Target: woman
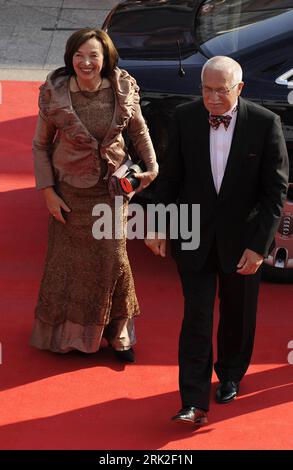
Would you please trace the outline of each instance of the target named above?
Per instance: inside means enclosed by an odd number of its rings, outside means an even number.
[[[45,83],[40,88],[39,106],[40,110],[33,144],[33,148],[37,188],[43,191],[50,215],[48,249],[44,274],[40,288],[31,343],[35,347],[63,353],[76,349],[88,353],[98,351],[103,336],[114,349],[117,359],[128,362],[134,362],[134,352],[132,347],[135,342],[133,317],[140,313],[126,250],[126,239],[94,239],[92,233],[93,222],[92,209],[98,203],[110,205],[114,219],[114,201],[109,192],[109,179],[128,156],[121,131],[126,129],[140,159],[144,161],[147,171],[138,175],[140,182],[139,191],[149,185],[156,177],[158,170],[155,154],[148,131],[140,110],[138,88],[134,79],[126,71],[117,68],[118,54],[110,38],[105,32],[86,28],[76,32],[68,39],[64,56],[65,66],[49,74]]]

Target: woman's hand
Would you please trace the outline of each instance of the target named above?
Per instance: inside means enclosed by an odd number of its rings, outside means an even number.
[[[71,210],[66,204],[57,194],[54,190],[53,187],[48,187],[43,190],[44,195],[47,207],[51,215],[57,220],[65,224],[66,222],[62,215],[62,213],[61,209],[62,209],[66,212],[71,212]]]
[[[135,191],[135,193],[137,193],[141,191],[147,187],[157,176],[158,173],[155,171],[147,171],[145,172],[137,174],[135,172],[132,176],[140,180],[140,184],[138,188]]]

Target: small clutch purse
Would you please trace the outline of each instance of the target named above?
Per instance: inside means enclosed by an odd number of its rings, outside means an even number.
[[[121,195],[126,196],[127,199],[130,199],[134,194],[136,188],[140,185],[140,180],[132,175],[144,172],[143,166],[143,162],[139,161],[140,162],[134,163],[129,157],[112,175],[109,180],[109,188],[111,196]]]

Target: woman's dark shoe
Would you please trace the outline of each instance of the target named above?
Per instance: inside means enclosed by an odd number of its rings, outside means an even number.
[[[135,361],[135,354],[133,348],[131,348],[127,350],[115,350],[114,352],[117,359],[122,362],[134,363]]]

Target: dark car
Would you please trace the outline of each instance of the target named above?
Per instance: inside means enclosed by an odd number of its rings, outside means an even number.
[[[126,0],[111,11],[103,26],[112,38],[119,52],[120,58],[119,66],[126,69],[136,78],[141,90],[141,103],[144,115],[148,123],[159,162],[168,158],[167,152],[170,126],[175,107],[179,104],[196,99],[200,94],[199,86],[201,69],[206,60],[216,55],[227,55],[238,61],[243,68],[245,84],[242,96],[266,107],[280,115],[287,144],[290,161],[290,184],[286,203],[276,239],[276,247],[265,262],[264,273],[282,279],[293,278],[293,0]],[[152,191],[145,191],[145,198]],[[238,183],[245,184],[245,180]]]

